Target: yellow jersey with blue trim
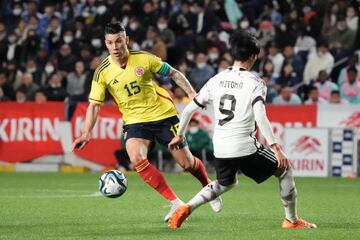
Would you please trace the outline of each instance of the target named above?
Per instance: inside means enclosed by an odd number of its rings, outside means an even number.
[[[163,88],[158,86],[152,75],[156,73],[165,76],[170,72],[170,65],[163,61],[159,58],[149,53],[141,51],[129,51],[128,63],[124,69],[114,63],[110,55],[103,61],[95,71],[93,78],[89,99],[90,103],[91,102],[100,104],[104,102],[106,89],[111,94],[119,109],[123,116],[124,124],[131,124],[136,123],[157,121],[171,117],[176,116],[177,112],[174,104],[168,92]]]

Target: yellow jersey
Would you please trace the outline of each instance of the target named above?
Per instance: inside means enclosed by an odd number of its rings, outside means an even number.
[[[158,86],[153,79],[153,74],[156,73],[166,76],[170,70],[170,66],[159,58],[149,53],[140,51],[130,51],[127,64],[125,70],[113,62],[110,55],[103,61],[95,71],[93,78],[89,97],[89,101],[95,103],[103,103],[107,89],[118,106],[120,111],[123,115],[124,124],[131,124],[135,123],[156,121],[175,116],[177,113],[175,106],[169,94],[165,89]]]

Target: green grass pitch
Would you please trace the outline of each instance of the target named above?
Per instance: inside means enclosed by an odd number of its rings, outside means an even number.
[[[219,239],[223,240],[240,239],[360,239],[360,179],[320,178],[296,178],[299,197],[299,215],[305,219],[315,222],[319,229],[301,230],[284,230],[280,228],[283,218],[283,210],[279,198],[277,179],[273,178],[259,185],[243,176],[239,176],[239,186],[223,196],[223,210],[219,213],[213,213],[208,205],[202,206],[177,230],[169,229],[162,220],[168,209],[162,197],[140,180],[139,175],[132,173],[126,173],[129,184],[127,192],[119,199],[109,199],[98,195],[98,180],[100,173],[71,174],[63,173],[0,173],[0,239],[125,239],[170,239]],[[178,195],[186,202],[201,188],[199,184],[192,176],[184,174],[167,174],[166,178]]]

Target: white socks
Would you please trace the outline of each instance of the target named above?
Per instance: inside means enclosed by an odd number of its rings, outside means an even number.
[[[281,200],[285,210],[285,215],[287,219],[293,222],[295,222],[297,218],[297,211],[296,207],[297,201],[297,191],[295,185],[294,179],[292,174],[292,170],[288,169],[284,176],[280,177],[279,178],[280,192]]]
[[[191,211],[192,211],[198,207],[212,200],[213,200],[223,193],[229,190],[235,186],[237,185],[237,181],[235,184],[228,186],[223,186],[219,184],[217,180],[210,182],[207,186],[206,186],[191,199],[187,204],[191,206]]]

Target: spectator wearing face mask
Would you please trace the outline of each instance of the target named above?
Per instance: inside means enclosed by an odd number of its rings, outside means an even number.
[[[33,82],[37,84],[37,85],[41,85],[41,72],[39,68],[38,68],[34,59],[28,59],[25,64],[25,72],[31,73],[33,80]]]
[[[247,16],[243,16],[239,21],[238,26],[238,28],[245,30],[246,30],[255,34],[257,30],[252,26],[254,25],[251,25],[249,18]]]
[[[341,97],[353,104],[359,104],[360,102],[360,81],[358,80],[357,79],[358,72],[356,68],[352,67],[347,70],[348,77],[348,81],[343,83],[343,84],[340,88]]]
[[[39,85],[43,86],[47,85],[46,84],[47,79],[49,78],[51,74],[55,72],[56,69],[55,68],[54,64],[50,61],[45,64],[44,71],[42,73],[41,80],[41,84]]]
[[[195,119],[191,119],[189,123],[189,127],[188,130],[185,135],[187,141],[191,152],[193,153],[193,155],[201,159],[204,159],[202,154],[206,154],[206,159],[211,162],[214,158],[213,153],[212,155],[213,149],[212,141],[211,139],[207,131],[206,131],[199,126],[199,121]]]
[[[140,22],[137,16],[132,16],[129,18],[129,22],[126,29],[127,34],[131,40],[132,38],[136,43],[141,44],[145,37],[146,33],[146,31],[142,24]]]
[[[214,68],[208,64],[207,63],[207,58],[205,54],[201,52],[196,55],[195,61],[196,65],[190,72],[189,79],[193,85],[196,91],[199,91],[206,82],[213,76],[214,76],[215,72]]]
[[[64,34],[63,32],[62,40],[61,42],[69,45],[71,48],[74,54],[79,55],[81,48],[78,41],[76,41],[74,37],[74,33],[73,30],[69,29],[65,29]]]
[[[17,35],[14,33],[10,33],[8,36],[8,41],[6,55],[6,60],[9,61],[15,60],[16,61],[20,61],[21,57],[22,46],[19,43]]]
[[[17,25],[21,19],[21,14],[23,11],[23,6],[22,2],[20,2],[10,1],[13,2],[11,7],[12,11],[6,18],[6,22],[8,29],[14,29]]]
[[[219,50],[217,47],[210,47],[209,49],[208,47],[207,53],[208,59],[208,63],[215,69],[219,68],[218,67],[219,55],[220,55]]]
[[[175,45],[175,40],[176,40],[174,32],[169,28],[168,27],[168,22],[165,16],[163,15],[159,17],[157,21],[157,28],[159,36],[166,45],[166,46],[168,49],[174,47]]]
[[[305,84],[308,84],[316,79],[318,75],[321,70],[325,70],[328,74],[330,74],[334,65],[334,58],[330,52],[329,51],[327,42],[323,41],[319,41],[319,42],[317,46],[317,51],[309,55],[309,57],[307,62],[305,66],[303,78]]]

